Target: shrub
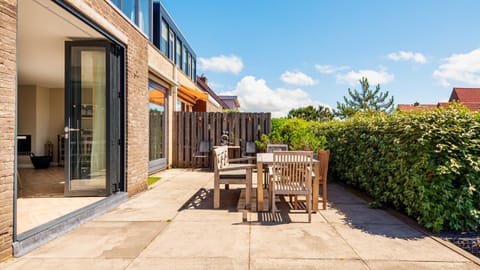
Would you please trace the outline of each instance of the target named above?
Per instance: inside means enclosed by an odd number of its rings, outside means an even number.
[[[398,113],[391,115],[381,114],[359,115],[346,121],[332,121],[314,126],[316,135],[325,135],[331,153],[330,168],[337,178],[364,190],[375,199],[376,204],[388,204],[417,219],[420,224],[435,231],[447,229],[478,231],[480,223],[480,193],[478,189],[480,185],[480,114],[472,113],[457,105],[447,109],[414,113]]]
[[[292,150],[302,150],[309,149],[313,151],[316,151],[320,149],[325,149],[327,143],[326,138],[323,134],[323,129],[319,128],[320,123],[296,118],[292,119],[280,118],[272,119],[272,133],[262,135],[260,141],[256,141],[257,147],[264,149],[268,143],[279,144],[288,144],[291,151]]]

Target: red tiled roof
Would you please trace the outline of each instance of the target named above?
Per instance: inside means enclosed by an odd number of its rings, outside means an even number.
[[[437,106],[440,108],[446,108],[451,104],[448,102],[439,102]]]
[[[411,104],[398,104],[398,110],[408,112],[424,110],[433,110],[437,108],[438,106],[435,104],[417,104],[419,105]]]
[[[475,111],[480,111],[480,102],[462,102],[462,104],[466,106],[466,107],[472,111],[477,112]]]
[[[449,101],[453,101],[456,100],[466,104],[467,103],[471,103],[480,102],[480,88],[453,88],[452,94],[451,95]]]

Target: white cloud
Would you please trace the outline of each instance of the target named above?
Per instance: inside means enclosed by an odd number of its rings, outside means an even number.
[[[221,55],[216,57],[206,58],[199,58],[198,60],[199,66],[199,70],[207,71],[220,72],[237,74],[241,72],[243,68],[243,63],[241,58],[237,56],[233,55],[227,56]]]
[[[351,71],[345,74],[338,74],[336,77],[337,82],[342,83],[346,83],[352,85],[352,86],[358,84],[360,79],[363,77],[366,77],[371,85],[382,84],[386,84],[394,80],[394,74],[388,73],[384,68],[379,71],[371,70],[367,70]]]
[[[452,81],[473,85],[480,85],[480,48],[464,54],[454,54],[449,57],[445,59],[445,63],[440,65],[434,72],[433,76],[438,79],[443,86],[450,86]]]
[[[282,117],[287,115],[289,110],[310,105],[318,106],[319,105],[325,105],[312,99],[308,93],[301,89],[284,89],[286,88],[271,89],[263,79],[257,79],[252,76],[246,76],[237,83],[235,90],[221,94],[237,95],[239,100],[242,111],[253,112],[271,112],[273,117]]]
[[[339,67],[328,65],[324,65],[316,64],[315,67],[320,73],[326,74],[330,74],[338,72],[344,70],[349,69],[349,67],[347,66],[339,66]]]
[[[400,52],[390,53],[388,56],[388,58],[394,61],[402,61],[400,60],[412,61],[416,63],[423,64],[425,64],[427,62],[426,57],[422,54],[417,52],[413,52],[399,51]]]
[[[280,79],[284,82],[288,84],[300,86],[310,86],[316,84],[316,81],[315,81],[309,76],[304,73],[300,72],[295,72],[285,71],[280,77]]]

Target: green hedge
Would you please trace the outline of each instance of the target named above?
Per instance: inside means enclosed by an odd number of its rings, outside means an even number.
[[[389,204],[417,219],[419,223],[435,231],[447,229],[460,230],[478,230],[480,222],[480,193],[477,189],[480,185],[480,114],[473,114],[457,106],[449,109],[415,113],[400,113],[389,116],[385,115],[360,116],[348,121],[328,123],[323,126],[328,140],[332,158],[331,169],[339,178],[364,190],[380,204]]]
[[[310,130],[317,136],[326,136],[328,147],[331,151],[330,170],[339,179],[362,189],[375,199],[375,204],[390,205],[417,219],[419,223],[434,231],[445,230],[455,230],[478,231],[480,224],[480,143],[480,114],[470,112],[458,106],[454,106],[445,110],[413,113],[398,113],[391,115],[380,114],[360,115],[350,120],[319,123],[310,123]],[[272,132],[277,132],[274,124]]]

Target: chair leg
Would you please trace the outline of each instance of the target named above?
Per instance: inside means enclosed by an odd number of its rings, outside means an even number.
[[[312,199],[312,195],[310,191],[307,195],[306,201],[307,205],[308,221],[308,223],[311,223],[311,213]]]
[[[219,208],[220,206],[220,187],[219,183],[214,183],[214,208]]]
[[[250,179],[247,179],[246,190],[245,194],[246,196],[246,209],[251,209],[251,194],[252,184],[251,173],[249,178],[248,176],[246,177]]]

